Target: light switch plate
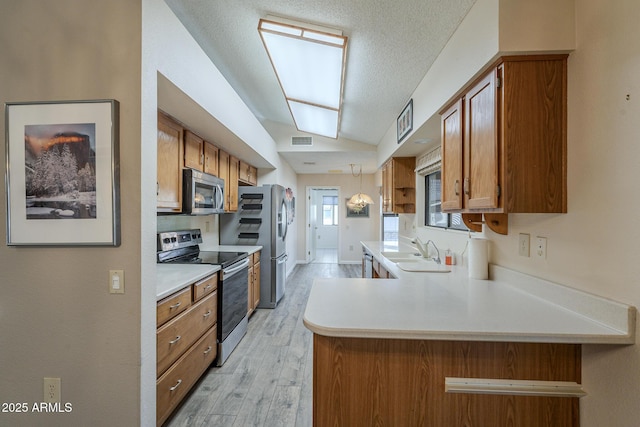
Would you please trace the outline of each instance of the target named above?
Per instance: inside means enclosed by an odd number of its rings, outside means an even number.
[[[109,270],[109,292],[112,294],[124,294],[124,288],[125,284],[124,275],[124,270]]]
[[[518,252],[520,256],[529,257],[530,255],[530,234],[520,233],[519,236],[519,247]]]

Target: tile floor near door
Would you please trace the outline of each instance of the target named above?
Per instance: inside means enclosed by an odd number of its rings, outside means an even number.
[[[165,425],[170,427],[185,426],[295,426],[306,427],[312,425],[312,333],[301,323],[313,279],[323,277],[360,277],[361,269],[359,264],[347,265],[331,263],[313,263],[297,266],[288,278],[285,296],[275,309],[259,309],[251,316],[247,334],[222,367],[211,367]]]

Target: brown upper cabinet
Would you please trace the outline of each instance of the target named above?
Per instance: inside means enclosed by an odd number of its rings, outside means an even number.
[[[218,156],[219,152],[219,148],[212,144],[204,140],[204,172],[212,175],[219,176],[219,169],[218,171],[219,163]]]
[[[415,179],[415,157],[395,157],[388,160],[382,167],[382,184],[383,206],[383,213],[415,213],[416,194]]]
[[[235,157],[220,149],[218,153],[219,165],[219,177],[225,181],[225,203],[224,208],[225,212],[233,212],[237,211],[238,205],[238,178],[239,160]]]
[[[184,142],[185,146],[184,151],[184,166],[190,168],[213,175],[218,176],[218,147],[211,143],[206,141],[189,130],[185,130]]]
[[[240,184],[253,186],[257,185],[257,168],[241,160],[239,163],[239,180]]]
[[[211,143],[206,141],[171,117],[158,110],[158,147],[157,194],[157,212],[168,213],[182,213],[182,168],[189,168],[201,171],[222,178],[225,182],[225,211],[230,212],[237,211],[238,203],[238,189],[239,181],[244,185],[257,185],[257,168],[227,153]]]
[[[182,211],[182,196],[183,140],[183,127],[171,118],[160,112],[159,111],[158,116],[157,157],[157,212],[167,212],[178,213]]]
[[[501,214],[514,213],[567,213],[566,181],[567,77],[567,55],[532,56],[503,57],[485,74],[469,86],[441,113],[442,149],[442,210],[448,212]]]

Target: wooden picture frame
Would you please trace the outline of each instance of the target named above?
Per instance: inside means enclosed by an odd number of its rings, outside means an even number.
[[[413,100],[411,99],[400,114],[397,119],[397,143],[399,143],[412,131],[413,127]]]
[[[115,100],[86,100],[78,101],[5,103],[6,148],[7,246],[120,246],[119,131],[119,103]]]

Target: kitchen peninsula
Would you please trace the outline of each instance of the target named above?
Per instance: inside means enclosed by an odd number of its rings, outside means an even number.
[[[490,265],[490,280],[469,280],[465,266],[453,266],[450,273],[412,273],[401,270],[381,254],[390,250],[383,242],[362,242],[364,248],[397,279],[318,279],[313,284],[303,322],[314,334],[314,425],[320,425],[415,425],[513,425],[524,426],[579,425],[579,403],[581,376],[581,344],[632,344],[635,340],[635,308],[497,266]],[[504,380],[521,380],[534,384],[523,392],[509,384],[497,394],[495,388]],[[573,392],[534,395],[541,384],[556,389],[569,385]],[[471,388],[471,379],[485,379],[481,390]],[[450,383],[463,383],[461,389],[452,390]],[[412,248],[398,246],[395,250],[406,251]]]

